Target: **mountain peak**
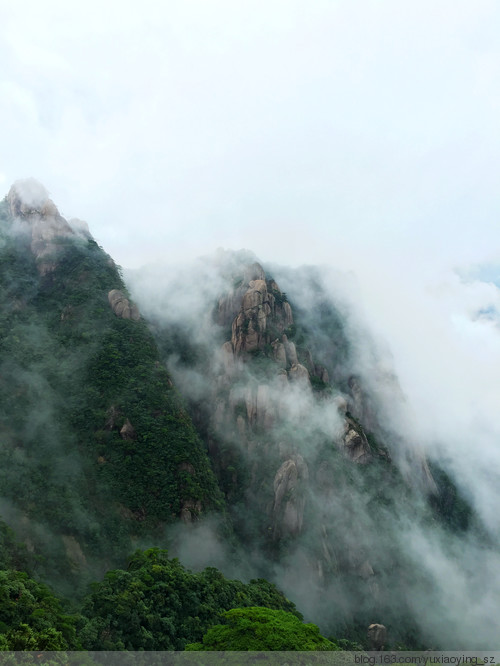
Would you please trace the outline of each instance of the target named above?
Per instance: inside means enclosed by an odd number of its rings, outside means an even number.
[[[31,239],[30,245],[31,250],[37,261],[40,274],[44,275],[54,270],[61,250],[61,238],[71,239],[85,234],[76,232],[60,214],[54,202],[50,199],[46,188],[33,178],[16,181],[10,189],[7,198],[12,218],[20,221],[21,226]]]
[[[12,216],[17,217],[29,215],[35,213],[42,215],[54,215],[58,213],[56,206],[50,199],[46,188],[34,178],[18,180],[12,185],[7,196]]]

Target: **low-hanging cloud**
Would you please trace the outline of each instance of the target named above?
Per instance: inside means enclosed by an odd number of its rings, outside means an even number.
[[[394,491],[395,506],[370,516],[370,490],[356,473],[347,486],[341,478],[348,468],[326,471],[331,477],[323,489],[311,483],[305,497],[308,529],[294,540],[278,562],[266,562],[257,537],[252,565],[242,552],[246,574],[253,569],[274,579],[307,615],[327,630],[359,610],[360,590],[367,584],[383,605],[408,608],[429,644],[462,649],[494,644],[496,636],[490,616],[500,595],[497,518],[498,496],[495,361],[500,350],[500,334],[493,314],[500,304],[497,286],[462,277],[452,268],[422,275],[410,270],[387,282],[389,267],[378,274],[375,265],[355,273],[322,268],[284,269],[274,265],[271,272],[311,332],[317,333],[316,352],[328,366],[338,362],[335,394],[318,402],[307,388],[293,382],[285,389],[277,381],[256,376],[251,363],[246,364],[237,386],[232,389],[235,403],[254,385],[266,384],[266,399],[275,419],[269,443],[259,454],[274,464],[284,452],[285,458],[301,456],[310,464],[325,442],[338,440],[343,424],[338,399],[351,399],[342,383],[354,372],[367,396],[364,425],[373,428],[411,487],[408,505]],[[222,291],[234,290],[234,273],[221,271],[221,254],[217,266],[212,259],[168,272],[182,277],[185,305],[175,305],[181,293],[158,267],[153,281],[147,270],[130,278],[130,286],[144,313],[154,312],[158,326],[180,325],[210,355],[211,362],[202,370],[195,364],[188,369],[173,355],[172,371],[186,395],[199,404],[209,399],[220,369],[219,350],[224,338],[213,320],[213,310]],[[446,472],[473,509],[475,527],[468,533],[454,533],[431,520],[425,492],[434,492],[427,463]],[[319,312],[324,302],[334,303],[350,348],[347,354],[328,350],[329,341],[321,324]],[[315,549],[321,544],[331,571],[344,567],[330,541],[334,534],[342,541],[346,560],[357,572],[357,579],[349,583],[318,569]],[[403,562],[408,579],[395,584],[388,561]],[[225,435],[234,448],[241,447],[241,434],[228,430]],[[471,605],[470,619],[464,627],[459,607]],[[469,599],[474,588],[484,590],[483,604]],[[225,548],[219,537],[212,537],[213,553]]]

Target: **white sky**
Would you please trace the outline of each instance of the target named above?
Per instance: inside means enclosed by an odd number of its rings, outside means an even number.
[[[32,176],[43,182],[64,216],[86,219],[95,237],[122,266],[133,267],[157,258],[170,262],[221,247],[250,249],[263,259],[289,264],[328,262],[347,269],[365,260],[396,261],[395,269],[410,263],[452,264],[497,258],[500,239],[499,201],[500,145],[500,3],[490,0],[188,0],[142,1],[0,0],[0,188],[6,193],[13,180]]]

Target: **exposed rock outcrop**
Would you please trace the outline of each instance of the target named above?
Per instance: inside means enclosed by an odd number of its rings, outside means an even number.
[[[201,513],[202,509],[202,505],[201,501],[185,500],[183,503],[181,510],[180,515],[181,520],[185,523],[190,523]]]
[[[27,233],[30,238],[30,249],[36,260],[39,273],[44,276],[51,272],[55,269],[59,257],[66,240],[76,238],[76,234],[68,223],[59,213],[54,203],[49,199],[48,194],[44,187],[34,179],[28,179],[15,182],[8,193],[7,199],[12,217],[20,222],[22,230]]]
[[[140,314],[136,305],[131,303],[120,290],[115,289],[108,292],[108,300],[115,315],[124,319],[131,319],[137,322],[140,318]]]
[[[302,456],[296,455],[283,463],[277,472],[274,481],[273,524],[273,535],[275,539],[288,535],[297,536],[302,530],[305,501],[305,487],[309,477],[308,468]]]
[[[374,651],[383,651],[385,647],[387,638],[387,630],[385,626],[381,624],[374,623],[374,624],[369,625],[367,634],[370,644],[370,649]]]
[[[128,418],[120,430],[120,435],[123,440],[133,441],[137,438],[136,432]]]
[[[288,373],[291,380],[295,382],[302,382],[306,385],[310,385],[309,373],[306,367],[298,363],[293,364]]]
[[[285,350],[286,355],[286,359],[289,366],[292,366],[298,364],[298,359],[295,344],[289,341],[286,335],[282,335],[282,340]]]
[[[273,351],[273,356],[278,365],[282,367],[282,368],[286,368],[287,362],[285,347],[283,343],[277,339],[271,343]]]
[[[354,462],[361,464],[367,464],[372,458],[370,446],[363,430],[350,418],[346,418],[344,428],[343,445],[347,455]]]
[[[254,280],[265,280],[265,273],[262,267],[257,262],[244,267],[242,277],[238,280],[233,288],[225,295],[220,298],[218,304],[218,308],[216,318],[218,325],[225,327],[231,325],[241,308],[243,296],[247,292],[250,282]]]
[[[293,324],[293,317],[291,308],[285,297],[274,280],[265,281],[265,273],[259,264],[253,264],[245,271],[242,283],[229,294],[219,300],[218,311],[218,320],[222,323],[226,323],[228,318],[233,312],[231,341],[235,355],[263,349],[265,345],[274,342],[278,335],[283,333],[285,329]],[[282,359],[282,351],[278,350],[280,363]],[[293,364],[293,355],[288,363]],[[268,325],[268,320],[272,320],[272,326]]]

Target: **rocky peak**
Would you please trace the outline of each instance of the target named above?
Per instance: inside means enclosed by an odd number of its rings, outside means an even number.
[[[55,215],[58,210],[49,198],[47,190],[39,182],[32,178],[16,181],[11,187],[7,196],[11,214],[14,217],[26,217],[32,215],[46,215],[50,214]]]
[[[232,309],[235,315],[232,324],[232,335],[231,340],[235,354],[261,350],[268,344],[272,343],[284,334],[285,329],[293,324],[293,317],[291,308],[286,298],[274,280],[266,280],[265,273],[260,264],[254,264],[244,270],[243,281],[238,287],[238,293],[233,292],[219,301],[219,312],[229,313]],[[235,313],[235,305],[238,309]]]
[[[7,196],[10,212],[13,218],[20,221],[31,238],[30,248],[37,262],[38,270],[42,276],[54,271],[61,248],[61,240],[78,236],[68,223],[60,214],[44,187],[34,179],[19,180],[12,186]]]

